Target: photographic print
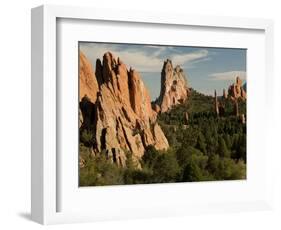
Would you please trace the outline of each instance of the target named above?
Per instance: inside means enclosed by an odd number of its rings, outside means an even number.
[[[246,82],[246,49],[155,45],[104,43],[94,42],[79,42],[79,102],[78,106],[79,120],[79,186],[95,186],[141,184],[213,181],[236,180],[246,179],[246,165],[247,161],[246,146],[246,125],[247,121],[246,110],[247,93]]]

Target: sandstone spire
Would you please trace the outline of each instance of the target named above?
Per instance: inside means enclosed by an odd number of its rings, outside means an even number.
[[[80,67],[79,74],[79,81],[80,85],[79,88],[79,92],[80,100],[86,95],[93,103],[96,99],[96,95],[98,90],[98,84],[94,73],[92,67],[91,63],[90,63],[82,52],[79,53],[80,59],[80,64],[79,62]]]
[[[228,90],[228,94],[232,100],[233,99],[242,98],[244,101],[246,98],[246,91],[245,91],[243,86],[242,84],[242,80],[237,76],[234,84],[230,85]]]
[[[173,68],[172,61],[168,59],[164,62],[164,63],[161,74],[161,90],[160,95],[156,102],[160,107],[161,112],[165,112],[169,110],[172,106],[182,103],[187,99],[189,91],[188,86],[185,75],[182,68],[179,66],[175,66],[177,67]]]
[[[215,112],[218,117],[219,115],[219,105],[217,95],[216,89],[214,92],[214,98],[215,102],[214,100]]]

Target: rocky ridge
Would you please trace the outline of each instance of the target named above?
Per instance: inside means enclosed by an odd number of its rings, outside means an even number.
[[[80,88],[80,109],[82,114],[81,123],[81,130],[89,129],[93,134],[94,138],[92,149],[93,155],[103,153],[114,162],[122,166],[126,166],[126,153],[132,153],[132,158],[140,168],[139,160],[143,155],[147,147],[152,145],[159,150],[166,150],[169,146],[168,142],[161,128],[156,122],[157,114],[152,108],[150,96],[138,72],[132,69],[128,70],[125,64],[118,58],[116,59],[112,53],[108,52],[104,54],[102,62],[99,58],[96,62],[96,70],[94,75],[91,69],[92,68],[84,55],[80,52],[80,79],[80,83],[82,90]]]

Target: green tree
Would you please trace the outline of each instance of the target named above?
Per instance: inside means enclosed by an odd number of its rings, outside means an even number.
[[[230,158],[222,158],[219,163],[219,172],[220,178],[217,179],[230,180],[245,179],[246,175],[246,169],[245,164],[241,161],[237,162],[239,163],[237,165],[234,160]]]
[[[153,165],[153,182],[155,183],[172,182],[176,182],[178,179],[180,168],[176,159],[174,152],[170,150],[170,151],[159,155]]]
[[[198,179],[199,180],[205,180],[207,177],[208,173],[206,170],[206,168],[208,160],[208,156],[204,155],[201,151],[193,147],[188,146],[190,147],[183,148],[185,147],[179,148],[176,154],[177,154],[177,159],[181,169],[180,181],[194,181]]]
[[[150,145],[151,146],[148,146],[142,158],[143,161],[145,165],[149,167],[149,168],[153,168],[154,165],[160,155],[160,153],[156,150],[154,146]]]
[[[223,138],[221,137],[223,136],[219,136],[218,141],[218,150],[217,150],[219,155],[222,157],[230,157],[230,151],[229,151]]]
[[[243,159],[245,163],[246,161],[246,135],[242,133],[242,134],[239,135],[238,144],[238,145],[236,149],[237,153],[236,155],[238,159]]]
[[[224,133],[224,138],[226,145],[228,149],[231,149],[232,144],[231,143],[231,139],[229,134],[227,132],[225,135]]]
[[[85,163],[84,162],[84,167],[80,168],[79,183],[80,186],[92,186],[113,185],[124,184],[123,177],[123,169],[115,164],[114,164],[109,160],[106,158],[104,153],[103,152],[97,156],[93,157],[88,157],[84,159]]]
[[[209,157],[208,162],[208,171],[213,175],[216,177],[217,177],[219,165],[220,159],[219,155],[217,154],[212,153]]]
[[[202,181],[204,177],[203,176],[201,170],[198,166],[195,161],[191,159],[190,161],[185,167],[183,172],[182,181],[190,182],[195,181]]]
[[[203,136],[202,132],[199,132],[197,142],[196,148],[198,149],[205,154],[207,153],[206,146],[207,146],[206,143],[204,135]]]
[[[182,134],[184,134],[183,138],[181,143],[186,146],[190,146],[195,147],[197,143],[198,133],[198,129],[196,129],[192,127],[190,127],[190,128],[183,131]]]
[[[93,132],[92,132],[89,130],[85,129],[81,131],[80,140],[80,142],[84,144],[85,146],[89,147],[93,146],[94,142],[94,139]]]

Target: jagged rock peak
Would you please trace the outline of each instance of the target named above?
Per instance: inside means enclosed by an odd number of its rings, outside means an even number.
[[[235,80],[235,84],[234,82],[233,84],[229,86],[228,93],[229,97],[232,99],[236,99],[241,98],[245,100],[246,98],[246,92],[243,86],[242,80],[241,80],[238,75]]]
[[[140,166],[139,161],[148,146],[153,145],[156,149],[163,150],[169,147],[168,142],[161,128],[156,121],[157,113],[152,110],[150,96],[143,82],[139,73],[131,68],[129,71],[124,63],[118,58],[116,59],[112,53],[108,52],[103,55],[103,61],[97,60],[96,69],[96,76],[98,84],[98,89],[96,100],[91,104],[86,97],[79,103],[83,118],[80,120],[84,122],[81,127],[90,129],[94,136],[95,144],[93,147],[93,155],[104,153],[114,162],[120,165],[125,166],[127,152],[131,152],[134,160]]]
[[[161,73],[161,90],[160,95],[156,102],[159,106],[161,112],[165,112],[169,110],[172,106],[183,103],[187,98],[189,93],[188,82],[187,84],[186,76],[182,68],[178,65],[174,68],[173,68],[172,60],[168,59],[164,62],[163,67]],[[156,106],[153,107],[157,108]]]
[[[183,70],[178,64],[175,68],[175,72],[178,73],[183,72]]]
[[[82,52],[80,51],[79,55],[80,59],[80,68],[79,73],[80,89],[79,94],[80,100],[79,98],[80,102],[84,96],[86,96],[93,102],[95,102],[97,93],[99,89],[98,88],[98,82],[97,82],[95,74],[94,74],[92,66],[90,62]]]

